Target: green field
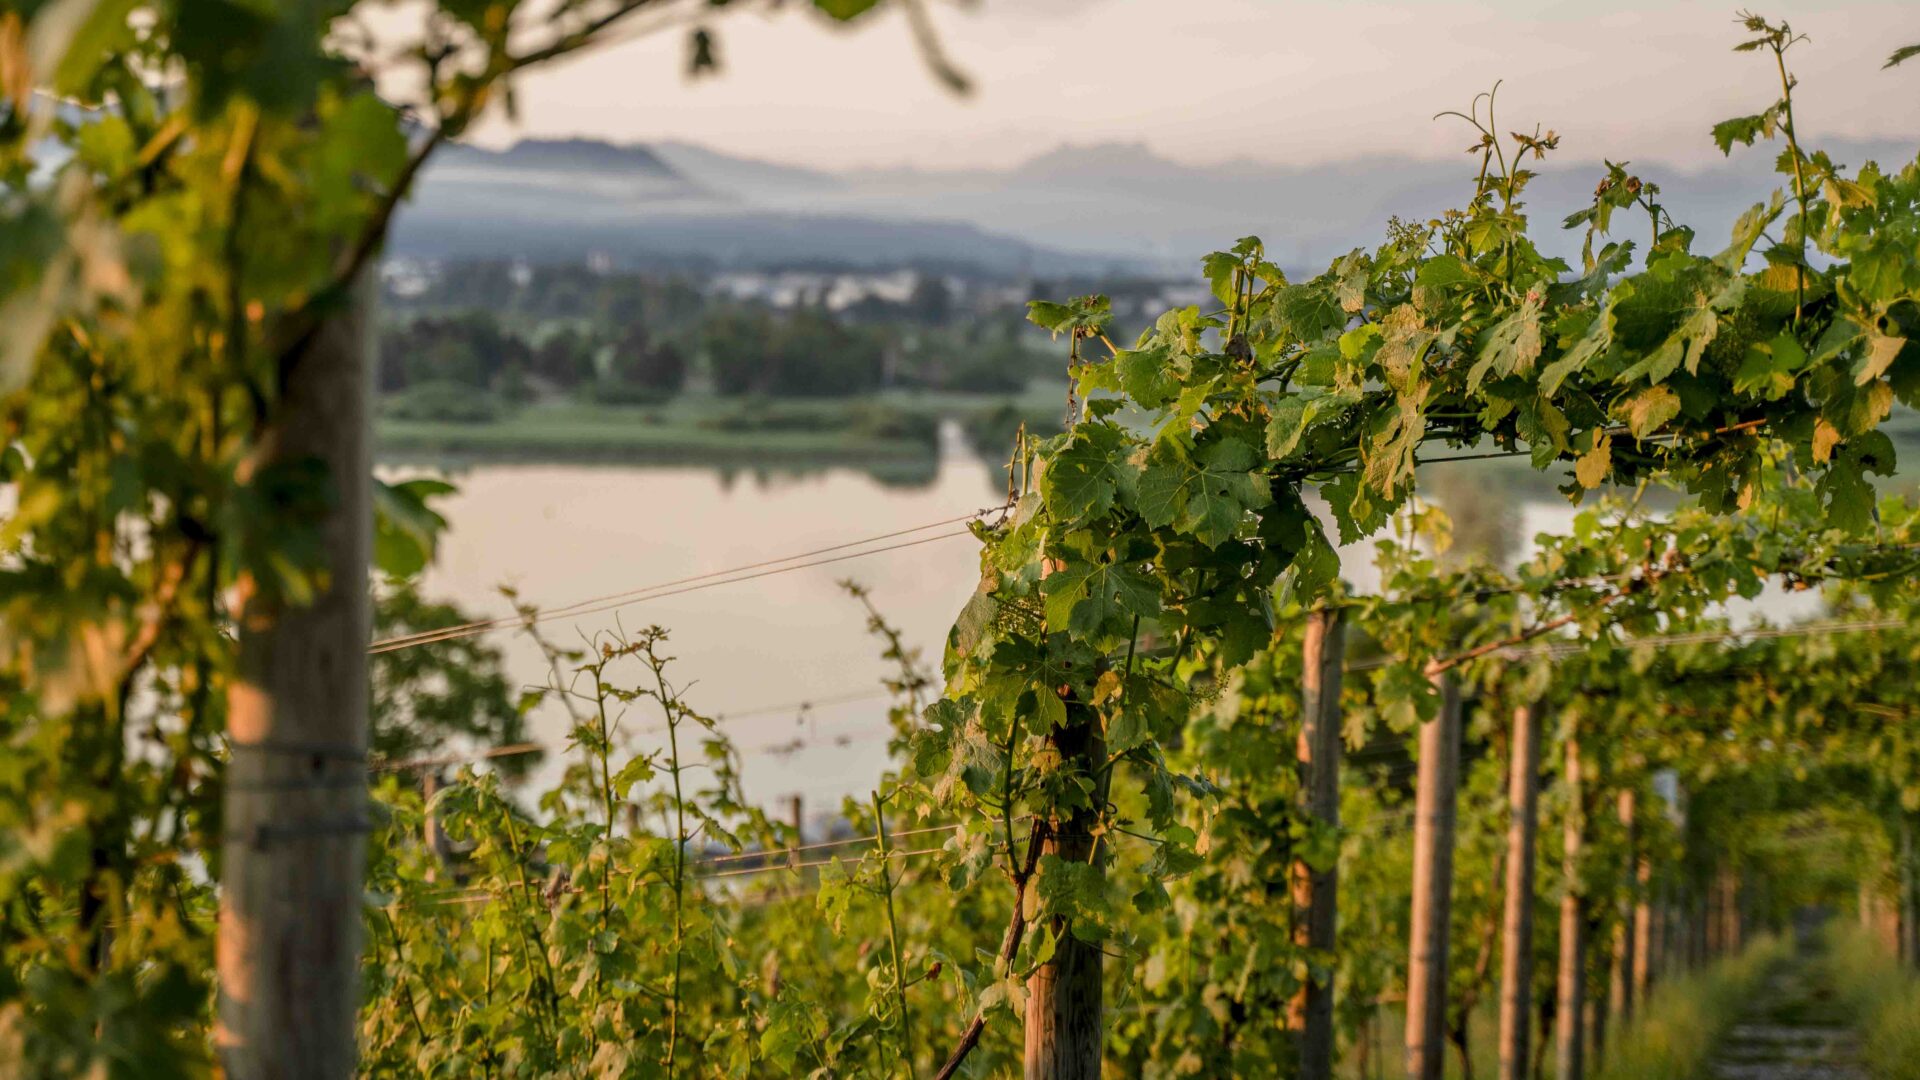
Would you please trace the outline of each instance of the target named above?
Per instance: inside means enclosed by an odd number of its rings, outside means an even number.
[[[937,456],[940,423],[957,420],[986,457],[997,459],[1021,419],[1034,426],[1056,425],[1064,405],[1037,391],[1018,397],[948,393],[886,394],[859,398],[750,400],[687,396],[662,404],[638,405],[556,402],[533,403],[497,420],[480,422],[379,418],[375,427],[376,448],[383,459],[559,460],[657,464],[852,466],[878,470],[929,471]]]

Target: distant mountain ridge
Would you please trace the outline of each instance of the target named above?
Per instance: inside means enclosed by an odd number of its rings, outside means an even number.
[[[595,251],[621,261],[695,261],[734,268],[803,262],[872,266],[933,263],[973,266],[996,275],[1080,271],[1185,272],[1200,255],[1249,234],[1261,235],[1282,265],[1315,269],[1348,249],[1378,244],[1390,216],[1422,221],[1464,201],[1472,186],[1472,162],[1383,154],[1296,165],[1237,160],[1209,166],[1178,163],[1137,142],[1061,146],[1007,169],[871,169],[836,172],[734,155],[685,142],[621,146],[591,139],[528,139],[502,151],[457,147],[430,166],[395,235],[396,253],[433,256],[578,258]],[[1719,242],[1741,212],[1787,182],[1772,171],[1774,148],[1738,148],[1729,159],[1693,170],[1639,161],[1634,170],[1658,185],[1675,221],[1694,226],[1704,248]],[[1556,229],[1561,217],[1587,205],[1603,163],[1568,159],[1541,164],[1526,197],[1542,246],[1567,255],[1578,251],[1579,237]],[[1824,148],[1852,166],[1874,157],[1891,167],[1913,160],[1918,137],[1911,143],[1829,140]]]
[[[620,145],[584,138],[561,139],[525,139],[504,150],[490,150],[465,144],[457,144],[445,148],[437,165],[449,161],[475,163],[489,162],[510,167],[545,167],[631,170],[669,176],[678,175],[652,148],[637,144]]]
[[[668,140],[653,145],[652,149],[666,164],[689,176],[698,176],[701,182],[716,190],[728,192],[738,197],[748,198],[773,192],[812,191],[836,191],[847,187],[846,179],[825,171],[753,158],[739,157],[683,141]]]

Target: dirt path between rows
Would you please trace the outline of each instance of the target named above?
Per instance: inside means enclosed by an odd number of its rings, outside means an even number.
[[[1831,986],[1825,983],[1826,974],[1810,935],[1802,934],[1794,958],[1775,966],[1716,1050],[1708,1074],[1718,1080],[1868,1080],[1861,1062],[1859,1040]]]

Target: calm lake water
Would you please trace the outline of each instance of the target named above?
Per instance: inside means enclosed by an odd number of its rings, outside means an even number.
[[[753,475],[696,468],[487,464],[447,472],[461,491],[439,504],[452,528],[424,582],[427,595],[452,600],[476,615],[510,614],[499,586],[512,585],[526,601],[547,608],[779,558],[953,518],[1001,502],[1005,481],[948,431],[934,479],[923,487],[891,486],[852,469]],[[672,672],[696,709],[719,717],[743,755],[743,782],[748,798],[769,808],[799,794],[809,815],[833,810],[843,795],[864,796],[886,766],[887,702],[880,681],[889,674],[860,606],[837,583],[850,577],[870,589],[875,603],[935,669],[947,630],[978,580],[978,545],[954,523],[874,544],[927,540],[910,547],[654,599],[545,624],[553,639],[571,642],[620,622],[631,631],[656,623],[671,631]],[[1567,528],[1575,512],[1564,502],[1508,493],[1470,479],[1441,501],[1497,505],[1523,552],[1526,538]],[[561,708],[547,704],[534,716],[532,735],[553,747],[530,790],[542,790],[559,775],[569,722]],[[537,648],[522,635],[495,634],[515,681],[542,684],[548,672]],[[1341,551],[1347,579],[1363,592],[1376,587],[1370,542]],[[658,710],[638,705],[620,723],[634,747],[657,745]],[[1811,596],[1764,600],[1758,609],[1776,619],[1812,613]],[[392,467],[387,474],[417,474],[418,468]]]
[[[694,468],[485,464],[449,473],[461,491],[439,503],[452,528],[424,582],[425,592],[487,616],[511,612],[497,589],[511,584],[527,602],[547,607],[751,564],[952,519],[999,502],[1004,483],[951,435],[932,482],[918,487],[891,486],[853,469],[758,475]],[[750,798],[771,807],[798,793],[811,812],[836,806],[842,794],[865,795],[885,766],[886,700],[881,681],[889,672],[860,605],[837,584],[850,577],[870,589],[874,603],[935,666],[948,627],[978,580],[977,544],[955,523],[868,546],[926,540],[911,547],[633,603],[610,611],[548,622],[550,636],[565,643],[620,623],[632,631],[655,623],[671,631],[672,672],[696,709],[720,717],[744,757],[743,783]],[[543,683],[548,670],[537,648],[522,635],[496,634],[514,680]],[[560,751],[569,721],[561,709],[548,705],[536,715],[531,733]],[[621,725],[637,747],[655,743],[644,730],[661,724],[657,708],[635,707]],[[537,790],[562,767],[555,752],[531,781]]]

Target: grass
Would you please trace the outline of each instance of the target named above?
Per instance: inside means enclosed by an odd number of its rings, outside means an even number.
[[[1865,1062],[1874,1080],[1920,1080],[1920,976],[1901,967],[1896,954],[1861,926],[1850,924],[1834,928],[1829,958],[1832,982],[1846,1003],[1861,1032]]]
[[[1610,1040],[1598,1080],[1694,1080],[1704,1075],[1710,1055],[1769,971],[1784,960],[1790,947],[1783,939],[1763,936],[1738,955],[1716,961],[1700,971],[1682,975],[1656,986],[1632,1022]]]
[[[1395,1077],[1403,1074],[1405,1018],[1404,1008],[1396,1004],[1378,1007],[1374,1012],[1373,1027],[1362,1031],[1357,1042],[1344,1048],[1334,1070],[1338,1080],[1372,1080],[1376,1077]],[[1499,1057],[1497,1000],[1486,1000],[1468,1018],[1468,1038],[1476,1079],[1488,1080],[1497,1074]],[[1445,1042],[1443,1054],[1443,1071],[1448,1080],[1463,1080],[1464,1075],[1457,1050],[1451,1042]],[[1364,1051],[1359,1042],[1369,1043]],[[1548,1068],[1551,1072],[1551,1056],[1549,1052]]]

